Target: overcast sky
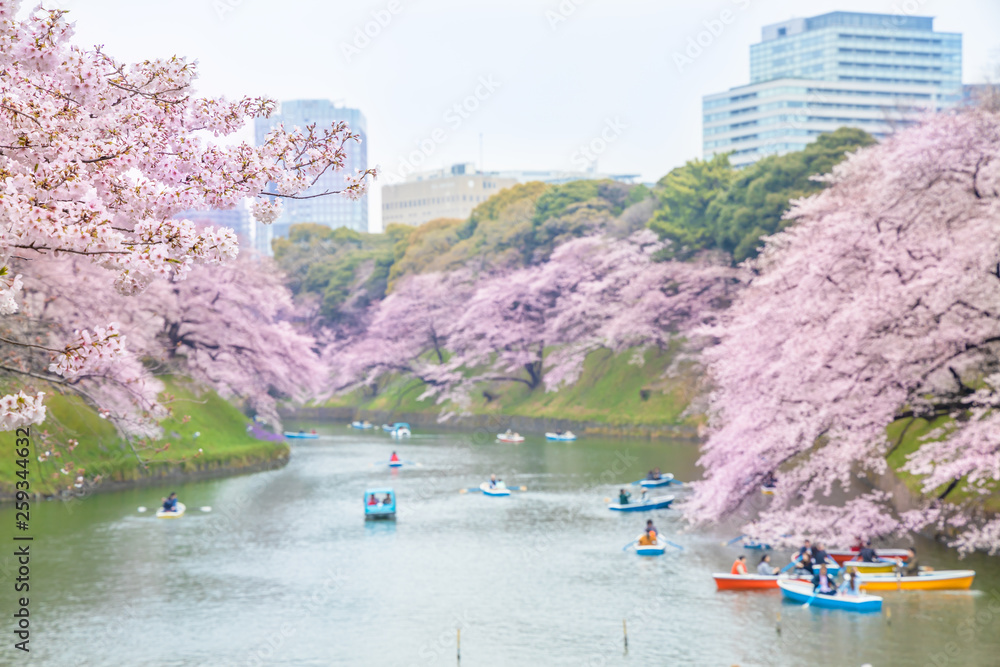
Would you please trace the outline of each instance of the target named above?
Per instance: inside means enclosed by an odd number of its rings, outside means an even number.
[[[691,158],[701,156],[701,96],[749,82],[749,45],[759,41],[761,25],[842,9],[935,16],[935,29],[964,34],[963,81],[982,82],[1000,66],[1000,2],[993,0],[579,0],[73,0],[48,0],[45,5],[64,6],[77,24],[77,41],[84,45],[103,44],[108,52],[124,61],[179,54],[200,61],[200,94],[229,96],[266,95],[277,99],[326,98],[360,108],[368,119],[368,162],[379,165],[391,180],[405,161],[424,159],[421,168],[437,168],[457,162],[479,162],[481,133],[485,169],[576,169],[594,157],[601,172],[634,173],[651,182]],[[579,149],[602,135],[610,139],[601,155],[584,155]],[[701,32],[711,29],[717,34],[701,35],[701,52],[684,53]],[[374,193],[371,209],[373,226],[379,225],[379,197]],[[373,37],[357,38],[366,27]]]

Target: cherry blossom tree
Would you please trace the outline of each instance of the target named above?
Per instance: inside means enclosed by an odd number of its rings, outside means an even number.
[[[318,393],[327,375],[312,337],[295,329],[286,318],[293,309],[290,293],[271,260],[243,258],[229,264],[195,266],[186,280],[175,279],[153,282],[140,299],[123,296],[101,280],[104,269],[79,258],[35,260],[33,272],[25,284],[24,311],[4,321],[5,325],[21,326],[22,339],[44,341],[70,338],[81,325],[96,318],[116,322],[111,332],[100,332],[116,343],[126,338],[128,350],[103,363],[88,361],[87,372],[66,372],[61,379],[42,374],[52,351],[43,345],[4,348],[13,356],[1,359],[5,368],[17,364],[23,373],[53,383],[84,396],[118,427],[123,436],[154,437],[160,433],[156,421],[166,415],[157,395],[164,389],[154,374],[179,374],[212,388],[225,397],[245,400],[249,409],[279,426],[276,398],[301,398]],[[60,354],[58,363],[48,365],[68,364]],[[76,347],[88,350],[85,340]]]
[[[949,504],[949,495],[959,484],[974,496],[995,492],[1000,475],[1000,241],[1000,123],[996,114],[977,111],[934,117],[871,148],[860,150],[834,169],[826,191],[797,203],[789,215],[797,224],[768,240],[764,253],[751,266],[757,275],[718,325],[707,331],[721,342],[704,353],[715,388],[711,398],[712,430],[701,461],[708,473],[685,508],[694,521],[715,521],[735,510],[757,491],[766,474],[777,472],[777,493],[752,530],[774,544],[817,535],[826,542],[846,544],[860,535],[872,538],[930,526],[958,531],[954,544],[963,550],[1000,550],[1000,521],[974,521],[980,503]],[[920,477],[923,491],[931,500],[922,508],[896,515],[884,493],[867,491],[857,478],[887,472],[886,456],[897,443],[887,440],[886,426],[895,419],[944,417],[946,425],[929,435],[902,468]]]
[[[465,271],[449,273],[431,273],[408,276],[382,301],[373,306],[370,321],[362,335],[349,339],[345,345],[330,345],[325,353],[334,372],[335,390],[342,391],[362,386],[373,386],[380,376],[390,373],[403,373],[432,384],[443,382],[442,371],[450,378],[449,371],[443,367],[448,355],[449,337],[472,292],[472,279]]]
[[[235,234],[227,228],[200,228],[173,215],[186,209],[229,208],[250,197],[256,217],[267,224],[278,216],[281,198],[297,197],[327,171],[344,168],[346,142],[360,139],[345,126],[274,129],[259,147],[229,140],[251,118],[270,115],[276,105],[272,100],[251,97],[235,101],[197,97],[194,93],[195,64],[178,57],[126,64],[97,49],[85,49],[71,43],[72,29],[63,11],[38,9],[19,20],[19,0],[0,0],[0,89],[0,316],[13,314],[23,279],[10,269],[12,258],[70,254],[88,258],[112,274],[115,287],[124,295],[140,294],[155,278],[184,279],[194,265],[231,261],[237,253]],[[93,364],[104,367],[126,350],[116,329],[100,322],[55,348],[51,374],[89,372]],[[41,396],[21,393],[0,399],[0,431],[45,419]],[[335,194],[360,198],[373,171],[349,177],[347,188]],[[8,338],[3,345],[24,347],[28,342]]]

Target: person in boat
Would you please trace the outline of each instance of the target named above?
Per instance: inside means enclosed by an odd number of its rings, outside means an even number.
[[[305,434],[305,433],[304,429],[300,429],[298,433],[301,434]]]
[[[368,500],[367,505],[372,506],[376,505],[379,503],[375,494],[370,494]]]
[[[806,539],[801,547],[795,553],[792,558],[793,561],[797,561],[800,560],[804,553],[809,553],[811,557],[812,548],[811,541]]]
[[[764,477],[762,481],[762,487],[771,489],[775,487],[777,483],[777,480],[773,472],[768,472]]]
[[[653,470],[649,470],[646,479],[649,480],[655,480],[656,478]]]
[[[497,488],[500,482],[495,474],[492,474],[489,481],[489,489],[493,489]]]
[[[897,571],[903,576],[917,576],[922,572],[926,572],[933,571],[933,568],[919,565],[915,549],[911,547],[908,550],[908,559],[904,564],[897,559]]]
[[[624,505],[628,505],[632,495],[623,488],[619,491],[619,504]]]
[[[655,532],[651,531],[648,528],[639,539],[637,543],[641,546],[652,546],[656,544],[657,540]]]
[[[390,462],[399,462],[400,459],[395,451],[394,450],[391,454],[390,458]]]
[[[826,564],[822,564],[818,571],[814,574],[813,579],[814,593],[829,595],[835,595],[837,588],[836,583],[833,577],[829,575]]]
[[[821,543],[817,542],[811,549],[811,556],[814,563],[822,565],[823,564],[835,564],[835,562],[829,555]]]
[[[843,594],[856,595],[860,595],[861,591],[860,587],[861,581],[858,571],[855,567],[849,567],[845,573],[843,582],[838,589],[838,593]]]
[[[313,429],[309,432],[314,435],[318,433],[317,432],[315,429]]]
[[[768,554],[764,554],[761,558],[757,567],[757,573],[761,575],[770,576],[777,575],[779,572],[779,568],[773,567],[770,562],[770,557]]]
[[[171,492],[167,497],[163,499],[163,503],[162,507],[163,511],[168,512],[174,512],[178,511],[177,505],[178,503],[177,495],[175,492]]]
[[[880,561],[870,541],[865,542],[863,546],[859,549],[858,554],[861,561],[867,563],[874,563]]]
[[[746,560],[746,556],[741,553],[734,562],[731,568],[731,574],[736,575],[747,575]]]
[[[795,574],[801,576],[810,576],[814,575],[813,564],[810,551],[805,551],[798,559],[794,561],[795,565]]]
[[[652,533],[654,540],[658,534],[658,531],[653,523],[651,519],[646,521],[646,533]]]
[[[391,495],[387,493],[381,502],[385,505],[390,505],[392,501]]]

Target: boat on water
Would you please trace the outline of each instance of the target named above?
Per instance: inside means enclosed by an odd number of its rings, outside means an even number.
[[[353,421],[350,425],[351,428],[362,430],[369,430],[375,427],[370,422],[366,421]]]
[[[608,509],[615,511],[630,512],[669,508],[670,504],[675,500],[675,496],[671,495],[667,496],[662,496],[654,497],[625,504],[617,503],[612,503],[608,505]]]
[[[363,498],[365,506],[365,520],[395,520],[396,516],[396,496],[393,488],[371,488],[366,490]]]
[[[772,486],[761,486],[761,493],[764,495],[774,495],[776,487]]]
[[[161,518],[165,519],[178,518],[184,515],[187,507],[182,503],[178,501],[176,511],[166,511],[161,507],[156,513],[156,518]]]
[[[491,488],[489,482],[485,482],[479,486],[484,495],[498,497],[511,496],[511,490],[502,482],[497,482],[496,486],[492,487]]]
[[[524,442],[525,438],[518,433],[509,430],[504,433],[497,434],[496,439],[497,441],[507,443],[519,443]]]
[[[727,573],[714,573],[713,576],[718,590],[751,590],[778,589],[778,581],[809,581],[804,577],[786,574],[772,575],[748,574],[744,575],[738,575]]]
[[[859,574],[893,573],[896,569],[897,565],[895,561],[867,562],[850,560],[842,563],[842,568],[855,568]]]
[[[877,591],[912,590],[966,590],[971,587],[976,572],[972,570],[942,570],[936,571],[923,572],[913,576],[897,576],[893,574],[862,574],[860,578],[860,586],[862,590]]]
[[[545,436],[547,440],[562,441],[575,441],[578,437],[570,431],[559,431],[555,432],[546,432]]]
[[[662,475],[658,478],[654,479],[644,479],[637,482],[638,485],[644,488],[655,488],[664,486],[668,486],[673,483],[674,479],[673,474],[668,473]]]
[[[401,426],[392,430],[390,433],[391,436],[395,438],[407,437],[411,436],[411,432],[409,428],[405,426]]]
[[[744,540],[741,544],[741,548],[751,550],[772,550],[772,545],[753,540]]]
[[[640,556],[654,557],[663,555],[668,545],[657,536],[657,539],[655,543],[646,545],[640,544],[639,541],[642,536],[636,538],[633,548],[636,554]]]
[[[859,551],[851,549],[843,549],[839,550],[835,549],[826,551],[835,562],[842,563],[851,560],[855,560],[859,555]],[[905,549],[887,548],[889,549],[876,549],[875,552],[877,557],[884,559],[901,559],[905,562],[908,558],[908,551]]]
[[[299,439],[317,439],[319,436],[315,431],[307,432],[301,430],[297,432],[287,431],[284,432],[284,437],[288,438]]]
[[[839,594],[834,595],[820,594],[815,594],[813,585],[809,582],[789,580],[782,580],[777,583],[785,599],[798,603],[809,603],[811,607],[846,610],[860,612],[880,612],[883,601],[881,597],[869,595]]]

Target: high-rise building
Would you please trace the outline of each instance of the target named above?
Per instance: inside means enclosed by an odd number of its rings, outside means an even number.
[[[338,190],[345,188],[344,176],[367,170],[367,143],[366,120],[364,114],[356,109],[338,106],[327,100],[298,100],[283,102],[280,107],[280,111],[269,118],[258,118],[255,122],[256,143],[261,146],[267,133],[279,124],[283,124],[286,130],[315,124],[321,129],[337,122],[346,122],[351,131],[359,135],[361,142],[349,141],[344,146],[346,157],[343,170],[323,174],[315,185],[302,194],[309,195]],[[282,216],[272,224],[274,238],[287,236],[289,227],[298,223],[315,223],[333,227],[347,227],[362,232],[368,232],[368,199],[367,195],[356,201],[336,195],[303,199],[282,199]]]
[[[382,213],[383,227],[392,224],[404,224],[418,226],[434,219],[445,218],[465,219],[469,216],[474,208],[494,194],[515,184],[536,181],[556,184],[579,180],[594,180],[611,179],[632,183],[638,175],[605,175],[587,172],[529,170],[488,172],[477,171],[472,163],[455,164],[449,168],[412,174],[404,182],[382,186]]]
[[[920,115],[961,104],[962,34],[934,31],[932,17],[844,12],[834,12],[810,18],[800,18],[762,27],[762,42],[750,46],[750,84],[703,97],[703,150],[706,160],[718,153],[731,153],[730,160],[736,166],[748,165],[766,155],[801,150],[818,135],[844,126],[860,128],[879,138],[916,121]]]

